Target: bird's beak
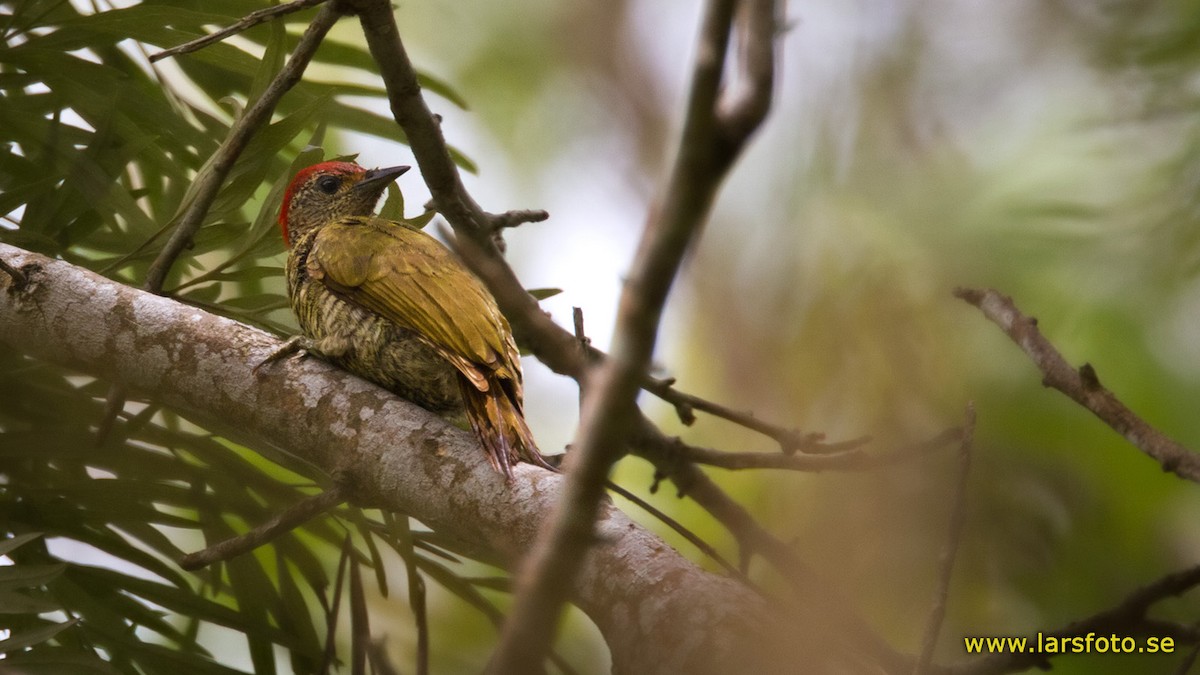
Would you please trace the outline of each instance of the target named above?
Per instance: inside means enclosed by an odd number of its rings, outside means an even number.
[[[355,185],[355,189],[363,189],[382,186],[392,182],[398,177],[408,171],[412,167],[405,165],[385,168],[380,168],[369,170],[365,173],[360,181]]]

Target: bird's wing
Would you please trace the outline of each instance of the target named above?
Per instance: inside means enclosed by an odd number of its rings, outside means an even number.
[[[518,352],[508,324],[487,289],[440,242],[417,229],[379,218],[345,218],[324,227],[317,235],[308,260],[309,274],[343,297],[421,335],[483,392],[489,388],[488,375],[508,380],[521,401],[521,376]]]

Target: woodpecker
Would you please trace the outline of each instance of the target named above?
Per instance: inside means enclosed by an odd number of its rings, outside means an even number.
[[[469,423],[494,469],[511,481],[514,463],[524,461],[548,468],[523,416],[522,375],[519,354],[509,325],[486,287],[440,242],[411,225],[374,216],[375,206],[388,185],[409,169],[408,165],[368,170],[352,162],[328,161],[299,170],[286,190],[278,219],[288,252],[286,270],[289,301],[304,334],[290,340],[264,364],[301,348],[464,426]]]

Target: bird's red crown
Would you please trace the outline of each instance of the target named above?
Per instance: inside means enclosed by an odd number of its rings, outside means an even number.
[[[296,191],[299,187],[305,185],[314,174],[352,175],[365,173],[364,168],[352,162],[340,161],[326,161],[305,168],[299,171],[289,184],[284,194],[278,220],[285,245],[290,246],[288,215],[290,205]]]

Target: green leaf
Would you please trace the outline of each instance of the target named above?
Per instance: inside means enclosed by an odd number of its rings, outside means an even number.
[[[360,509],[354,508],[350,510],[356,528],[367,545],[371,560],[371,565],[376,576],[377,585],[383,597],[388,597],[389,591],[386,574],[386,567],[374,540],[370,525]]]
[[[289,301],[286,295],[270,293],[250,296],[232,298],[226,301],[224,305],[234,308],[259,313],[289,307]]]
[[[93,653],[80,651],[67,647],[41,647],[32,651],[10,654],[5,658],[5,663],[14,667],[15,672],[21,675],[119,675],[120,671]]]
[[[43,586],[57,578],[65,571],[66,565],[62,563],[54,564],[20,564],[0,566],[0,591]]]
[[[93,567],[89,572],[99,583],[121,588],[125,591],[184,616],[195,617],[213,624],[239,631],[252,631],[256,636],[273,641],[290,649],[301,649],[303,645],[286,632],[269,625],[248,625],[242,612],[205,598],[193,592],[187,587],[181,588]]]
[[[285,26],[282,22],[272,21],[269,25],[270,36],[259,67],[256,71],[247,95],[247,100],[252,101],[258,100],[283,67],[287,50],[287,35]]]
[[[539,301],[562,294],[563,290],[559,288],[538,288],[536,289],[527,289],[527,292],[532,296]]]
[[[78,623],[79,619],[72,619],[66,622],[54,624],[35,629],[18,632],[14,632],[8,639],[0,640],[0,654],[7,654],[48,641],[63,631]]]
[[[0,556],[4,556],[25,544],[44,535],[39,532],[33,532],[14,536],[5,540],[0,540]]]
[[[62,608],[59,604],[50,600],[31,597],[21,593],[9,591],[0,591],[0,614],[37,614],[55,611]]]
[[[433,219],[437,214],[437,212],[433,210],[428,210],[420,215],[409,219],[404,219],[403,222],[417,229],[424,229]]]
[[[270,625],[268,614],[282,615],[281,601],[269,579],[254,554],[245,554],[226,562],[231,586],[235,594],[239,599],[239,607],[251,624],[265,628]],[[256,673],[275,673],[275,662],[273,650],[269,641],[259,638],[257,631],[247,634],[251,657]]]
[[[305,648],[290,650],[293,668],[297,672],[314,672],[322,652],[320,648],[321,640],[313,623],[309,605],[282,557],[277,557],[277,576],[279,580],[280,596],[283,610],[280,614],[280,627],[297,638],[297,642]]]
[[[404,220],[404,200],[403,195],[399,187],[394,184],[390,184],[387,188],[388,195],[379,213],[379,217],[389,220],[396,221],[400,221]]]

